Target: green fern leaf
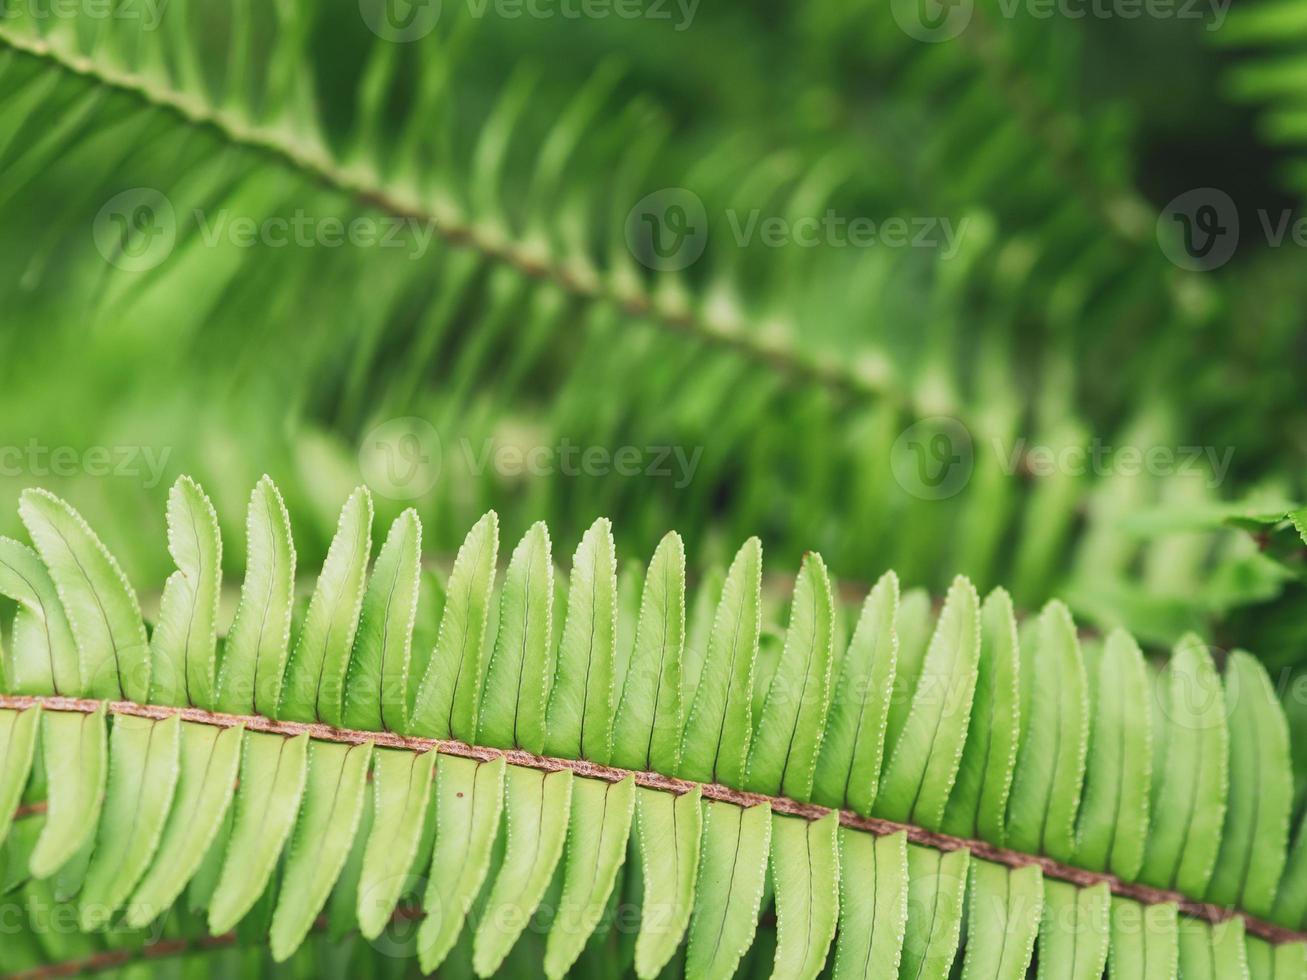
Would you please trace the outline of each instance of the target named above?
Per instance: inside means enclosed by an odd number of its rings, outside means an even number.
[[[219,832],[234,795],[243,735],[242,726],[224,729],[184,722],[180,734],[179,768],[173,805],[163,830],[155,858],[134,892],[127,908],[126,924],[134,928],[143,928],[166,912],[198,869],[206,851]]]
[[[49,796],[46,820],[29,860],[30,873],[38,879],[51,877],[93,839],[97,829],[107,775],[108,759],[105,712],[103,706],[91,714],[81,715],[46,713],[41,719],[42,758]]]
[[[416,696],[411,725],[414,734],[434,737],[455,737],[470,743],[476,741],[480,692],[483,681],[482,651],[488,622],[498,546],[498,517],[492,510],[480,519],[468,534],[457,554],[447,587],[447,595],[435,650]]]
[[[184,477],[176,482],[169,494],[167,513],[169,550],[179,569],[165,583],[158,620],[151,636],[151,698],[157,703],[195,705],[206,709],[214,707],[218,603],[222,579],[221,562],[222,550],[216,511],[197,483]]]
[[[480,709],[478,739],[490,745],[505,747],[519,746],[535,753],[544,750],[546,704],[552,637],[553,576],[548,532],[543,524],[535,524],[516,547],[507,572],[502,594],[499,630],[487,671]]]
[[[442,963],[462,931],[464,919],[490,869],[494,840],[499,829],[505,790],[505,766],[503,757],[484,763],[452,757],[440,759],[436,775],[436,844],[424,903],[429,912],[419,928],[418,939],[419,961],[423,972],[432,972]]]
[[[277,905],[269,935],[270,951],[275,961],[283,962],[300,946],[327,899],[347,859],[364,804],[366,781],[372,754],[371,745],[351,746],[318,742],[310,748],[302,806],[286,858]]]
[[[232,826],[226,841],[225,854],[217,884],[208,902],[210,931],[220,935],[235,926],[259,899],[272,874],[283,845],[291,833],[305,787],[309,741],[307,734],[290,738],[249,732],[245,737],[239,779],[242,788],[236,799]]]
[[[637,792],[638,841],[643,878],[642,913],[635,949],[635,969],[638,976],[646,979],[656,977],[676,951],[687,929],[693,907],[700,856],[701,832],[704,809],[698,786],[679,797],[641,787]]]
[[[30,490],[23,493],[18,510],[55,584],[78,645],[84,689],[89,696],[147,701],[150,682],[150,662],[145,630],[137,599],[116,561],[78,513],[65,502],[44,491]]]
[[[828,950],[834,938],[837,924],[840,875],[837,814],[833,812],[818,820],[811,821],[774,814],[772,820],[771,849],[771,877],[774,882],[777,920],[777,941],[773,975],[809,979],[817,977],[826,961]]]
[[[683,542],[675,532],[670,532],[661,541],[650,562],[642,593],[630,666],[626,672],[614,724],[612,764],[630,769],[675,772],[678,767],[683,718],[682,661],[685,638],[685,559]]]
[[[282,689],[279,716],[298,721],[322,721],[339,726],[342,722],[346,674],[359,620],[371,545],[372,501],[367,488],[358,488],[343,507],[335,534],[297,641],[286,668],[286,680]]]
[[[765,804],[747,808],[707,801],[694,910],[690,923],[685,973],[694,980],[724,980],[732,975],[753,940],[765,882],[772,826],[771,807]]]
[[[602,518],[585,533],[574,557],[561,644],[555,663],[547,717],[545,751],[550,755],[607,762],[611,749],[616,620],[616,559],[610,523]]]
[[[1244,652],[1230,656],[1223,678],[1197,639],[1182,641],[1152,688],[1140,649],[1124,631],[1081,644],[1067,609],[1054,601],[1018,635],[1008,595],[995,590],[982,605],[968,581],[957,579],[936,618],[924,592],[898,597],[896,577],[882,578],[861,608],[849,643],[822,560],[811,554],[795,579],[783,643],[780,604],[763,598],[759,542],[746,542],[723,579],[707,578],[686,631],[681,539],[665,537],[644,575],[618,574],[610,527],[599,521],[582,537],[566,597],[553,591],[549,533],[539,523],[519,542],[494,602],[495,517],[484,517],[466,541],[446,589],[421,588],[417,515],[399,515],[370,574],[367,495],[357,490],[347,507],[289,664],[283,634],[266,643],[249,622],[280,628],[291,542],[272,483],[261,482],[250,507],[252,549],[239,613],[221,659],[218,700],[246,706],[237,718],[203,711],[212,605],[220,544],[200,489],[183,481],[173,491],[174,528],[206,528],[200,550],[171,549],[179,567],[156,634],[160,666],[147,701],[62,696],[47,643],[32,645],[31,693],[0,693],[0,883],[28,905],[76,899],[76,936],[43,953],[18,940],[11,955],[74,964],[117,941],[114,920],[266,945],[274,962],[301,964],[356,930],[370,943],[392,943],[401,923],[422,914],[412,946],[423,971],[583,973],[604,956],[646,978],[671,970],[702,979],[760,972],[793,977],[984,977],[1217,976],[1303,980],[1304,835],[1286,856],[1291,791],[1288,729],[1265,670]],[[64,504],[41,495],[34,535],[76,527],[79,552],[104,572],[118,566]],[[132,605],[126,584],[102,575],[64,603]],[[277,668],[300,679],[291,720],[248,711],[283,687]],[[434,648],[408,715],[410,646],[417,622]],[[56,584],[72,566],[63,551],[40,561],[16,545],[10,553]],[[122,643],[96,662],[112,678],[140,652]],[[639,905],[638,930],[606,935],[631,901]],[[53,608],[31,619],[31,629],[58,621]],[[551,633],[555,614],[566,624],[557,651]],[[322,724],[339,709],[351,729]],[[692,708],[682,724],[683,691],[693,689]]]
[[[875,977],[898,977],[908,915],[908,846],[903,832],[878,838],[841,828],[839,838],[841,867],[839,925],[833,975],[838,980],[871,980]]]
[[[276,485],[265,475],[251,492],[247,513],[247,568],[235,617],[225,642],[219,682],[218,709],[239,715],[253,711],[275,718],[280,702],[289,641],[295,574],[295,554],[287,511]]]
[[[582,778],[574,780],[561,896],[546,945],[544,967],[547,977],[563,977],[574,963],[599,923],[615,883],[618,870],[625,858],[635,803],[634,777],[629,776],[617,783]]]
[[[731,565],[721,591],[707,645],[707,650],[688,716],[681,749],[679,775],[689,779],[740,785],[749,745],[750,699],[760,626],[761,542],[754,538],[744,543]]]
[[[420,578],[421,528],[416,512],[410,509],[399,516],[392,525],[368,581],[360,613],[354,648],[349,660],[344,699],[343,725],[354,729],[403,731],[407,729],[408,674],[413,630],[416,616]]]
[[[503,862],[492,886],[484,914],[475,932],[473,960],[478,975],[488,976],[497,970],[528,923],[543,896],[564,848],[573,789],[573,774],[569,769],[549,774],[509,765],[506,776],[505,801],[507,841]]]

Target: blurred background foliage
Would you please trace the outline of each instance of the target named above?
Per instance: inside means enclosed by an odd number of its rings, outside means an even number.
[[[567,552],[597,514],[611,516],[623,557],[646,558],[667,528],[679,528],[701,573],[757,532],[780,576],[813,548],[846,583],[869,583],[886,568],[937,593],[955,572],[1009,587],[1026,610],[1059,593],[1087,624],[1129,626],[1146,644],[1168,644],[1187,628],[1292,667],[1303,656],[1298,545],[1270,553],[1240,515],[1284,528],[1307,456],[1302,248],[1259,235],[1258,213],[1300,215],[1307,81],[1299,64],[1307,23],[1302,0],[1184,8],[1195,16],[1042,16],[1043,4],[977,0],[959,37],[927,44],[906,33],[884,0],[849,0],[661,7],[668,17],[503,17],[503,5],[446,0],[430,32],[401,44],[367,29],[378,4],[168,0],[150,17],[57,15],[11,0],[0,27],[0,443],[0,524],[14,532],[17,492],[38,483],[68,497],[92,522],[146,594],[167,576],[161,501],[177,473],[195,474],[219,506],[230,574],[242,568],[244,497],[263,471],[286,490],[305,574],[317,567],[348,489],[378,472],[385,439],[420,419],[434,431],[421,494],[377,492],[381,519],[416,505],[438,564],[485,508],[500,510],[508,541],[543,517]],[[739,244],[730,227],[759,216],[928,220],[964,229],[957,249]],[[341,247],[207,241],[214,222],[299,215],[317,220],[398,217],[437,226],[430,248]],[[703,201],[708,223],[705,254],[682,271],[652,272],[627,244],[628,214],[648,193],[681,187]],[[1229,263],[1191,272],[1168,260],[1159,216],[1176,195],[1206,186],[1229,194],[1245,230]],[[522,473],[476,464],[489,451],[566,445],[602,450],[677,448],[693,474]],[[118,195],[144,188],[162,195],[174,212],[175,242],[149,268],[123,268],[96,237]],[[903,440],[966,433],[966,475],[942,497],[913,483]],[[1097,446],[1168,450],[1180,473],[1036,464],[1038,451]],[[94,446],[136,464],[123,476],[89,465]]]

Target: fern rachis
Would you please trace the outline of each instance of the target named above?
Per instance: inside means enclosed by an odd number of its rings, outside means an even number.
[[[1304,848],[1285,855],[1290,804],[1286,734],[1262,667],[1242,653],[1232,660],[1224,687],[1201,646],[1182,643],[1163,678],[1150,681],[1140,650],[1118,632],[1092,654],[1110,662],[1102,676],[1130,678],[1125,711],[1102,682],[1087,687],[1083,711],[1063,697],[1037,702],[1040,678],[1086,672],[1078,637],[1058,603],[1019,633],[1001,591],[981,605],[965,580],[954,584],[935,626],[886,583],[876,587],[845,650],[821,560],[805,560],[782,652],[762,660],[757,632],[737,628],[760,617],[761,552],[735,567],[720,595],[695,693],[682,689],[686,603],[679,539],[660,545],[637,608],[620,608],[610,528],[597,521],[576,553],[556,650],[548,534],[533,527],[510,565],[492,618],[498,527],[493,513],[476,525],[452,567],[435,651],[419,683],[408,684],[420,528],[413,514],[400,515],[369,571],[371,504],[363,488],[348,503],[290,657],[285,602],[269,559],[293,553],[275,487],[264,480],[250,497],[250,564],[235,628],[216,642],[220,544],[204,492],[185,478],[173,488],[168,515],[179,570],[148,634],[133,592],[96,536],[69,506],[42,491],[24,494],[22,512],[40,556],[4,540],[5,571],[23,563],[27,584],[0,577],[21,605],[0,699],[0,806],[8,823],[6,866],[26,892],[55,877],[92,934],[113,922],[145,928],[185,893],[215,934],[267,935],[275,959],[292,956],[330,901],[330,928],[354,927],[376,942],[394,916],[422,916],[414,951],[424,971],[436,968],[468,930],[473,968],[489,975],[520,945],[528,918],[544,915],[543,969],[560,977],[588,944],[630,874],[644,881],[632,960],[641,976],[654,976],[683,943],[689,976],[729,976],[753,943],[763,902],[774,896],[779,975],[814,976],[830,958],[837,976],[946,976],[958,956],[978,976],[1023,977],[1030,962],[1095,977],[1110,956],[1114,970],[1208,955],[1294,973],[1307,965]],[[280,696],[256,714],[255,666],[285,664]],[[1148,684],[1164,695],[1154,738],[1166,763],[1148,771]],[[617,618],[639,615],[633,646],[619,649]],[[1214,692],[1204,708],[1175,701],[1194,689]],[[1025,693],[1000,713],[1001,679]],[[746,769],[714,765],[725,750],[749,759]],[[1260,760],[1224,779],[1225,757]],[[273,628],[272,647],[248,625],[253,614]],[[730,676],[750,676],[751,698],[741,701]],[[877,678],[871,690],[841,690],[856,676]],[[1217,763],[1194,747],[1207,739],[1222,755]]]

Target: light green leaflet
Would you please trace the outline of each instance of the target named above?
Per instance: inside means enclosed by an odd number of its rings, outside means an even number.
[[[417,614],[410,651],[408,680],[409,730],[406,734],[415,735],[412,708],[419,703],[419,691],[431,669],[432,661],[447,600],[448,581],[445,575],[434,569],[423,567],[420,571]],[[490,627],[489,634],[493,635],[496,627]]]
[[[1178,966],[1177,928],[1178,914],[1175,904],[1163,903],[1145,905],[1113,895],[1111,902],[1111,917],[1109,951],[1109,975],[1113,978],[1129,978],[1174,980]]]
[[[733,561],[724,582],[708,641],[707,651],[682,738],[679,776],[697,781],[740,786],[751,732],[751,701],[754,662],[757,654],[760,623],[762,550],[760,540],[752,537],[743,545]]]
[[[1164,744],[1164,761],[1154,777],[1151,808],[1152,820],[1141,879],[1153,885],[1192,895],[1205,894],[1217,856],[1227,797],[1227,733],[1224,695],[1210,655],[1197,636],[1182,637],[1155,689],[1167,733]]]
[[[886,754],[891,750],[899,738],[912,707],[912,697],[922,672],[932,632],[932,599],[923,589],[912,589],[902,595],[897,618],[898,648],[890,704],[886,719],[886,729],[884,742]]]
[[[618,572],[614,674],[614,690],[619,693],[617,715],[621,714],[621,700],[626,697],[625,683],[629,676],[635,643],[635,635],[638,627],[645,572],[644,566],[640,562],[628,558],[622,564]],[[669,574],[667,584],[683,594],[683,589],[678,589],[679,583],[674,582]],[[616,751],[617,719],[615,714],[614,723],[614,751]],[[665,621],[660,628],[670,630],[674,628],[671,623]],[[671,604],[664,604],[670,613]],[[649,713],[654,709],[651,702]],[[680,629],[683,636],[683,621]]]
[[[247,568],[235,617],[225,642],[220,673],[218,710],[238,714],[256,713],[276,718],[290,637],[296,558],[285,504],[272,480],[265,475],[252,491],[247,511]]]
[[[687,629],[682,661],[683,692],[687,700],[698,689],[700,676],[714,624],[716,607],[721,597],[725,581],[725,573],[719,566],[713,565],[706,570],[694,591],[693,603],[687,609]]]
[[[1307,975],[1307,943],[1284,943],[1273,945],[1259,938],[1248,936],[1245,945],[1249,977],[1253,980],[1303,980]]]
[[[1025,645],[1021,651],[1023,736],[1009,803],[1008,846],[1026,853],[1046,854],[1060,861],[1070,861],[1075,849],[1075,823],[1083,783],[1089,729],[1087,681],[1073,621],[1064,604],[1051,601],[1041,613],[1034,643]]]
[[[1243,920],[1237,917],[1217,925],[1213,925],[1183,916],[1179,921],[1178,934],[1180,976],[1185,980],[1249,980]]]
[[[178,773],[180,719],[175,716],[158,721],[128,716],[115,716],[110,734],[108,783],[97,843],[79,900],[81,927],[88,932],[105,926],[144,874],[157,848],[173,799]]]
[[[498,634],[487,671],[480,708],[478,742],[499,747],[520,747],[539,754],[544,749],[544,714],[549,676],[553,596],[553,573],[548,532],[543,522],[532,526],[513,552],[503,586]]]
[[[80,892],[85,881],[86,872],[95,851],[96,839],[94,834],[89,836],[82,845],[63,866],[59,868],[48,881],[60,901],[69,901]]]
[[[545,947],[544,969],[547,977],[562,978],[579,957],[606,909],[620,868],[626,856],[635,799],[634,775],[629,775],[618,783],[578,777],[573,783],[562,891]]]
[[[777,924],[777,944],[773,976],[814,979],[823,967],[837,928],[840,874],[837,834],[839,830],[838,813],[832,811],[816,821],[773,814],[770,855],[772,879],[774,883]]]
[[[417,946],[422,972],[431,973],[442,963],[461,933],[465,917],[488,872],[503,807],[505,763],[502,757],[486,763],[442,754],[436,764],[436,829],[434,850],[423,907],[427,911],[418,932]]]
[[[291,738],[262,733],[246,733],[240,772],[240,791],[236,798],[233,821],[217,886],[209,900],[209,931],[214,934],[224,934],[239,922],[262,895],[295,821],[306,780],[308,736],[304,734]]]
[[[350,852],[363,806],[372,744],[353,745],[316,741],[310,743],[307,780],[302,806],[284,866],[279,896],[269,935],[270,952],[275,962],[284,962],[300,946],[326,902]]]
[[[218,826],[216,834],[201,858],[199,866],[186,888],[186,906],[190,912],[202,912],[208,909],[218,884],[225,863],[226,851],[234,824],[235,805],[229,804]],[[240,756],[245,740],[243,736],[237,750],[237,771],[239,774]]]
[[[586,531],[575,553],[569,583],[568,610],[550,691],[545,740],[546,753],[557,757],[582,758],[606,764],[610,756],[614,702],[614,672],[616,617],[616,561],[610,521],[600,518]]]
[[[373,779],[374,801],[372,827],[363,856],[358,886],[357,913],[361,933],[365,939],[375,939],[389,922],[403,890],[411,885],[408,874],[417,853],[426,816],[436,755],[434,750],[421,754],[390,749],[377,749],[375,756]]]
[[[317,921],[325,920],[327,938],[333,942],[338,942],[359,928],[358,908],[360,879],[365,851],[372,836],[373,816],[375,809],[376,786],[374,781],[365,782],[364,799],[355,833],[341,871],[329,895],[325,911]],[[407,884],[411,884],[412,878],[406,875],[401,880]]]
[[[278,717],[304,722],[322,721],[339,727],[342,723],[345,676],[359,618],[371,545],[372,501],[366,486],[354,490],[343,508],[296,643],[287,666]]]
[[[958,950],[970,856],[968,851],[939,852],[933,849],[908,845],[908,890],[906,926],[899,976],[921,980],[943,980],[948,976]]]
[[[10,710],[0,711],[0,845],[4,841],[10,829],[13,816],[21,799],[34,759],[41,709],[37,707],[18,712]]]
[[[1038,944],[1040,980],[1099,980],[1106,964],[1109,944],[1111,896],[1106,883],[1087,888],[1078,888],[1065,882],[1047,879],[1044,888],[1044,909]]]
[[[145,629],[136,596],[117,563],[93,531],[70,505],[44,490],[28,489],[20,496],[19,513],[56,586],[77,643],[84,693],[91,697],[146,702],[150,686],[150,661]]]
[[[496,971],[525,928],[543,896],[562,853],[567,834],[573,778],[571,769],[548,773],[508,765],[506,779],[507,844],[504,857],[476,931],[473,943],[473,965],[478,975],[487,976]]]
[[[12,893],[26,882],[34,884],[38,881],[29,874],[29,861],[45,822],[45,815],[37,814],[25,819],[16,821],[6,839],[4,848],[0,848],[0,889],[6,894]]]
[[[647,788],[637,789],[637,833],[643,881],[640,927],[635,946],[635,967],[637,975],[645,980],[657,976],[676,951],[686,930],[693,906],[699,862],[702,820],[701,791],[697,784],[690,792],[679,796]]]
[[[783,795],[804,802],[810,800],[819,747],[830,699],[833,612],[831,588],[825,565],[816,553],[805,555],[795,584],[785,644],[768,692],[751,746],[744,788],[770,795]]]
[[[685,972],[688,980],[726,980],[731,977],[754,938],[768,862],[772,824],[770,806],[766,803],[744,809],[729,803],[706,802],[694,911],[690,923]]]
[[[841,827],[838,834],[840,868],[839,924],[833,972],[834,980],[876,980],[898,976],[908,912],[908,864],[906,834],[902,832],[882,837]]]
[[[482,679],[482,654],[488,622],[498,549],[498,518],[493,510],[481,518],[468,534],[458,552],[446,588],[446,596],[435,648],[417,693],[410,727],[413,734],[433,738],[457,738],[469,743],[475,741]]]
[[[421,525],[415,510],[409,508],[394,520],[379,554],[365,592],[352,654],[349,660],[345,693],[344,726],[365,731],[406,731],[409,658],[416,615],[420,579]]]
[[[634,650],[625,678],[614,727],[612,764],[628,769],[677,772],[683,721],[682,658],[685,633],[685,558],[683,542],[676,532],[669,532],[658,545],[645,576],[635,633]]]
[[[899,580],[893,572],[885,572],[866,598],[852,638],[842,658],[839,679],[834,688],[828,720],[816,768],[813,797],[816,802],[835,808],[848,808],[862,815],[869,815],[877,793],[883,754],[885,725],[890,702],[897,655],[896,625],[899,596]]]
[[[1205,900],[1226,906],[1242,908],[1256,916],[1268,916],[1274,905],[1277,887],[1283,870],[1293,794],[1288,728],[1270,679],[1261,663],[1244,651],[1234,651],[1226,662],[1226,702],[1229,706],[1229,806],[1221,835],[1221,848]]]
[[[214,707],[216,651],[216,623],[222,579],[221,563],[222,549],[217,516],[209,499],[194,481],[183,475],[170,490],[167,508],[168,548],[178,568],[165,582],[158,620],[151,636],[152,680],[151,703],[194,706],[210,709]]]
[[[981,645],[975,698],[966,742],[956,782],[946,807],[943,831],[967,839],[977,837],[999,846],[1004,842],[1008,799],[1015,765],[1020,731],[1020,665],[1016,625],[1011,599],[1003,589],[997,589],[988,595],[981,608]]]
[[[1043,903],[1043,876],[1036,866],[1012,868],[982,860],[972,860],[970,867],[967,903],[967,931],[963,967],[964,976],[977,980],[1024,980],[1033,954],[1040,926]]]
[[[1109,871],[1127,881],[1134,881],[1140,871],[1147,837],[1152,753],[1151,712],[1148,700],[1150,688],[1145,664],[1137,643],[1124,631],[1114,630],[1103,645],[1093,690],[1093,714],[1084,795],[1079,817],[1079,837],[1075,863],[1090,870]]]
[[[912,694],[912,706],[896,743],[887,747],[889,753],[875,806],[877,815],[896,821],[915,823],[930,829],[939,828],[958,767],[966,738],[977,675],[980,646],[979,599],[971,583],[960,576],[951,585]]]
[[[100,815],[107,774],[107,745],[105,709],[103,705],[90,714],[45,712],[42,717],[41,745],[47,784],[48,804],[45,822],[29,862],[31,874],[37,878],[46,878],[52,875],[93,839]]]
[[[25,545],[11,539],[0,537],[0,593],[20,604],[13,624],[11,658],[8,665],[7,690],[21,694],[77,696],[82,690],[77,647],[53,580],[37,554]]]
[[[239,764],[243,730],[240,726],[224,729],[208,725],[186,722],[181,725],[179,774],[173,804],[155,857],[128,904],[127,923],[132,928],[143,928],[167,910],[199,868],[206,851],[220,830],[232,800]]]

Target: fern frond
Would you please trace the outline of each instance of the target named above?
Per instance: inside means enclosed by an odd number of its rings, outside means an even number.
[[[1077,610],[1167,642],[1206,623],[1210,610],[1177,587],[1125,616],[1126,598],[1068,586],[1086,497],[1100,482],[1084,475],[1028,480],[1021,469],[1021,441],[1072,449],[1136,411],[1137,391],[1159,387],[1158,365],[1186,377],[1169,347],[1134,378],[1120,372],[1119,345],[1166,337],[1192,306],[1151,247],[1120,254],[1095,210],[1126,211],[1111,120],[1072,135],[1092,187],[1075,196],[1012,92],[1027,92],[1007,71],[1017,52],[1041,50],[1030,24],[1002,24],[997,67],[975,46],[920,46],[883,16],[869,16],[873,48],[904,73],[903,93],[838,137],[762,147],[746,133],[666,139],[672,114],[663,100],[634,97],[608,62],[575,92],[559,93],[528,69],[506,80],[473,64],[468,46],[493,40],[493,28],[448,12],[433,32],[412,45],[395,45],[354,22],[341,32],[353,73],[322,65],[310,42],[325,13],[297,0],[252,12],[242,4],[201,5],[168,3],[154,32],[117,18],[98,32],[84,19],[7,18],[0,27],[8,110],[0,117],[1,210],[14,219],[12,276],[0,278],[0,302],[41,326],[16,332],[3,367],[15,409],[54,442],[122,441],[173,452],[166,469],[201,476],[225,515],[236,514],[258,459],[279,459],[278,479],[303,523],[302,554],[317,561],[334,528],[336,491],[350,486],[376,426],[391,418],[422,418],[437,431],[436,484],[419,503],[428,548],[449,553],[492,499],[510,520],[540,519],[574,539],[597,511],[614,515],[618,546],[675,523],[696,547],[763,532],[788,562],[815,546],[839,575],[872,577],[890,567],[939,591],[961,570],[986,589],[1003,580],[1028,608],[1063,590]],[[733,241],[724,214],[812,218],[828,208],[971,222],[955,256],[928,249],[772,248]],[[652,173],[699,195],[714,223],[703,258],[683,271],[644,268],[624,240],[628,212],[654,185]],[[638,508],[626,479],[576,479],[567,488],[475,463],[502,448],[564,445],[644,449],[669,477],[644,483]],[[317,220],[400,222],[407,249],[238,247],[216,226],[223,221],[289,220],[301,212]],[[970,437],[971,493],[924,502],[894,474],[919,462],[898,438],[924,415],[960,419]],[[174,236],[157,266],[121,269],[119,249],[149,243],[110,234],[108,259],[85,231],[118,193],[154,188],[172,207]],[[148,376],[150,404],[205,405],[204,436],[197,438],[188,412],[139,410],[121,391]],[[46,383],[73,343],[96,376],[67,392]],[[161,572],[161,551],[114,541],[123,568],[145,580]],[[1079,405],[1070,394],[1076,372],[1112,380],[1103,404]],[[100,521],[112,499],[54,478],[50,484]],[[1044,368],[1028,378],[1013,366],[1031,350]],[[41,201],[36,227],[18,200]],[[221,526],[238,558],[244,537]],[[955,160],[976,157],[963,182]]]
[[[213,669],[209,589],[174,589],[152,632],[172,638],[182,623],[209,623],[177,656],[169,643],[150,643],[144,663],[131,642],[134,595],[92,530],[58,498],[30,492],[22,504],[80,651],[75,689],[56,691],[50,671],[14,672],[49,655],[54,616],[32,617],[7,654],[0,716],[4,902],[32,909],[71,907],[83,932],[5,944],[0,969],[92,957],[157,922],[201,944],[197,912],[212,935],[263,944],[276,962],[289,960],[317,928],[383,942],[392,919],[421,918],[412,952],[426,972],[455,955],[482,976],[502,970],[563,976],[604,933],[614,901],[639,909],[630,960],[639,976],[657,976],[683,943],[687,976],[728,977],[740,967],[815,978],[829,962],[836,976],[948,977],[955,963],[976,976],[1099,976],[1110,959],[1115,976],[1307,977],[1307,849],[1288,846],[1292,788],[1287,727],[1266,671],[1250,654],[1231,655],[1224,676],[1197,638],[1183,641],[1169,660],[1149,665],[1126,633],[1085,641],[1057,601],[1021,629],[1003,592],[981,602],[970,582],[958,578],[937,617],[923,592],[900,594],[892,577],[874,588],[849,643],[823,562],[811,554],[796,579],[784,647],[764,654],[761,545],[748,542],[722,583],[692,605],[712,626],[681,628],[685,579],[676,537],[658,548],[640,598],[619,584],[608,522],[596,521],[577,549],[564,600],[554,589],[548,532],[530,528],[496,589],[497,520],[491,515],[472,530],[445,594],[437,647],[419,683],[408,683],[416,596],[417,517],[401,515],[373,565],[364,491],[347,503],[279,690],[266,712],[220,713],[225,684],[243,685],[233,703],[256,704],[255,664],[281,664],[258,643],[218,643],[217,685],[174,683]],[[206,583],[221,575],[219,546],[173,551],[185,575]],[[181,481],[170,519],[183,525],[209,505],[198,485]],[[271,541],[249,566],[248,596],[268,595],[268,556],[289,546]],[[283,613],[272,603],[243,606],[242,623],[253,615],[280,635]],[[251,528],[276,491],[266,482],[251,495]],[[159,947],[179,954],[193,946],[161,938]],[[615,626],[639,609],[635,635]]]
[[[1233,99],[1261,107],[1260,130],[1269,143],[1286,146],[1295,155],[1283,167],[1286,183],[1299,192],[1307,187],[1307,174],[1301,156],[1301,148],[1307,140],[1307,120],[1303,108],[1303,96],[1307,88],[1307,71],[1303,67],[1304,45],[1307,41],[1307,7],[1296,0],[1265,0],[1234,9],[1225,28],[1213,35],[1213,41],[1238,50],[1238,58],[1225,79],[1225,89]]]

